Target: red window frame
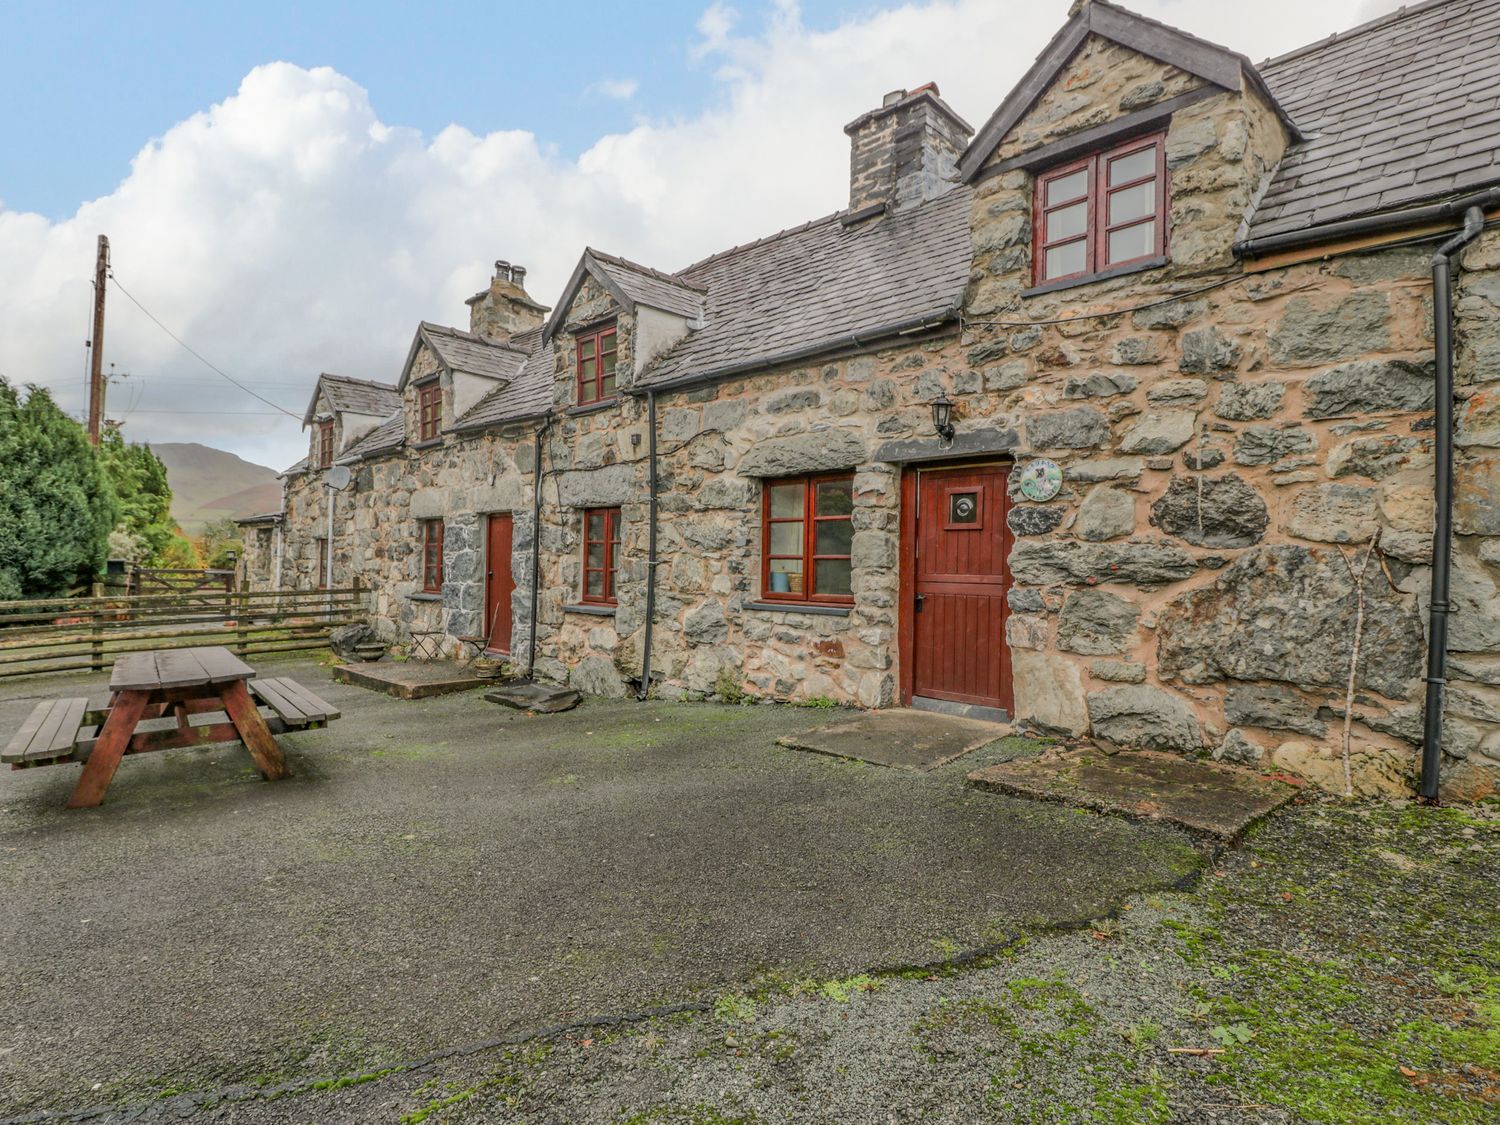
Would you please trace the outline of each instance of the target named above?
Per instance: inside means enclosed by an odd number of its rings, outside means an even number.
[[[442,417],[441,383],[435,379],[417,387],[418,404],[418,441],[434,440],[440,436]]]
[[[582,405],[611,401],[616,397],[615,378],[617,355],[617,328],[612,323],[576,336],[575,349],[577,392],[577,404]],[[584,364],[592,365],[587,371]]]
[[[319,468],[330,468],[333,460],[334,444],[334,424],[332,420],[326,420],[318,423],[318,446]]]
[[[426,593],[441,593],[443,582],[443,561],[444,519],[438,518],[422,520],[422,590]]]
[[[817,529],[820,524],[842,521],[850,523],[852,540],[852,502],[850,513],[839,515],[817,515],[816,510],[817,487],[831,482],[848,483],[852,500],[853,474],[835,473],[806,477],[783,478],[765,481],[763,485],[762,512],[762,562],[761,597],[768,601],[849,605],[854,603],[854,594],[820,592],[816,587],[817,562],[832,560],[850,560],[852,569],[852,541],[850,553],[817,553]],[[799,559],[802,564],[803,589],[799,591],[773,591],[772,586],[772,562],[779,559]],[[803,536],[800,554],[772,554],[772,527],[778,523],[803,523]],[[804,489],[801,515],[793,517],[773,517],[772,512],[772,489],[799,484]]]
[[[1035,177],[1033,205],[1033,283],[1038,285],[1087,277],[1122,266],[1162,257],[1166,254],[1169,183],[1165,155],[1165,132],[1141,136],[1048,170]],[[1154,208],[1149,214],[1134,216],[1111,225],[1108,212],[1111,196],[1154,182]],[[1110,234],[1150,222],[1155,222],[1153,242],[1146,253],[1116,260],[1109,258]],[[1108,181],[1110,162],[1153,148],[1155,157],[1152,173],[1114,184]],[[1047,250],[1082,242],[1085,252],[1083,269],[1050,277],[1046,271]],[[1048,222],[1050,215],[1083,202],[1085,208],[1084,230],[1048,239]],[[1048,185],[1082,171],[1086,172],[1083,192],[1049,205],[1045,202]]]
[[[612,605],[616,604],[617,567],[620,542],[620,508],[584,508],[583,519],[583,578],[581,595],[584,603]],[[602,566],[590,566],[590,548],[596,545],[601,545]],[[601,580],[597,592],[590,592],[592,575],[599,575]],[[602,537],[594,533],[595,520],[602,520]]]

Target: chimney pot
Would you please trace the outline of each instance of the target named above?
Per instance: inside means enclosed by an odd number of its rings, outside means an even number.
[[[526,267],[519,265],[513,265],[511,268],[511,280],[517,286],[524,289],[524,282],[527,272]]]
[[[882,106],[887,107],[897,103],[905,97],[907,92],[905,89],[897,89],[886,94],[883,99]]]
[[[498,280],[510,280],[512,273],[512,268],[510,262],[503,260],[496,260],[495,265],[495,275]]]

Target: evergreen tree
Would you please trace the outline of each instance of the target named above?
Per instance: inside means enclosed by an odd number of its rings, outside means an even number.
[[[100,456],[89,443],[83,427],[60,410],[45,389],[29,385],[26,397],[0,376],[0,598],[57,596],[93,579],[103,569],[109,535],[120,509]]]
[[[172,496],[165,466],[147,445],[131,445],[126,443],[117,428],[111,427],[103,434],[100,450],[103,461],[121,503],[121,516],[110,551],[125,550],[125,557],[138,564],[171,565],[166,559],[181,559],[187,542],[170,511]]]

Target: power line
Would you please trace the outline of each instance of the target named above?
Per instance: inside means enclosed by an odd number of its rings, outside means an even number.
[[[280,417],[285,411],[247,411],[213,410],[149,409],[132,409],[129,413],[136,414],[208,415],[225,416],[257,416]]]
[[[273,408],[277,412],[301,423],[303,417],[287,410],[261,395],[229,375],[198,352],[168,328],[123,286],[111,270],[109,276],[115,287],[167,335],[207,367],[230,383],[264,404]],[[212,411],[186,413],[226,413]]]

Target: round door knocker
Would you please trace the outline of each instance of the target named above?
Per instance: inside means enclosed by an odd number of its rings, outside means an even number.
[[[1024,499],[1035,502],[1049,501],[1057,496],[1061,488],[1062,480],[1062,470],[1056,462],[1045,458],[1037,458],[1029,462],[1020,469],[1019,490]]]

